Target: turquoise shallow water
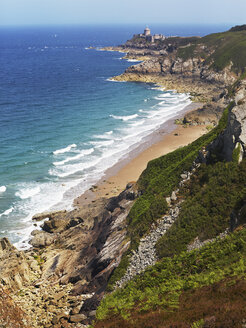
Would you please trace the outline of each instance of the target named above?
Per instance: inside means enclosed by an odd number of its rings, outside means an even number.
[[[107,80],[112,76],[122,73],[131,63],[121,59],[122,54],[114,52],[106,52],[85,49],[89,46],[103,46],[122,43],[138,31],[141,27],[114,27],[61,27],[17,29],[0,29],[0,196],[0,237],[7,236],[19,246],[27,246],[26,241],[33,227],[31,220],[32,214],[52,209],[71,208],[72,200],[87,189],[101,177],[105,171],[138,145],[144,138],[161,124],[180,111],[190,102],[188,96],[158,90],[152,85],[137,83],[118,83]],[[187,27],[186,33],[181,27],[179,34],[192,35],[200,31]],[[168,27],[156,28],[156,32],[166,32]],[[202,26],[200,35],[211,31]],[[177,29],[172,34],[178,34]],[[172,33],[170,26],[168,33]]]

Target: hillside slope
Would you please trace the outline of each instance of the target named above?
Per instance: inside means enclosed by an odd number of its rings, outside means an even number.
[[[226,109],[217,127],[188,146],[150,162],[138,181],[138,187],[141,194],[128,214],[128,234],[132,244],[111,277],[108,286],[109,293],[102,301],[97,311],[94,328],[135,327],[244,327],[246,317],[244,296],[246,271],[246,155],[246,83],[244,75],[246,65],[244,53],[245,30],[237,30],[212,35],[196,40],[191,44],[180,47],[174,57],[168,56],[172,69],[180,62],[181,66],[190,61],[194,62],[199,56],[200,64],[212,74],[224,75],[223,79],[214,79],[213,83],[224,80],[226,89],[226,98],[232,101]],[[142,271],[137,270],[137,274],[132,272],[134,268],[133,261],[143,248],[144,237],[153,229],[153,225],[160,226],[158,222],[164,218],[169,208],[175,208],[176,203],[178,215],[156,243],[155,249],[158,262]],[[127,70],[123,78],[130,74],[154,74],[146,71],[143,73],[143,68],[152,63],[149,60]],[[181,74],[182,70],[176,71],[171,74]],[[183,71],[182,76],[189,76]],[[186,69],[190,74],[192,70]]]
[[[244,151],[245,143],[241,141],[242,134],[236,138],[234,133],[234,147],[231,154],[231,161],[225,162],[217,140],[224,138],[236,107],[230,109],[226,120],[227,124],[223,124],[226,112],[219,125],[221,131],[207,147],[203,162],[180,187],[176,197],[184,199],[178,218],[156,244],[156,250],[160,261],[133,279],[121,288],[106,296],[101,303],[97,311],[96,328],[103,327],[182,327],[241,327],[246,314],[245,309],[246,302],[241,292],[245,289],[246,265],[246,255],[245,251],[246,239],[246,160]],[[196,145],[204,146],[201,140],[215,135],[215,130],[189,146],[151,162],[141,176],[139,180],[139,187],[143,194],[136,202],[129,214],[129,224],[128,229],[132,242],[132,249],[136,249],[142,235],[147,233],[154,219],[158,219],[163,214],[157,210],[162,210],[166,197],[179,180],[180,171],[176,171],[180,164],[186,170],[192,162],[186,161],[189,157],[194,160],[199,155],[196,151]],[[111,279],[111,284],[122,277],[130,260],[130,251],[128,251],[120,265],[115,271]],[[246,103],[241,110],[246,115]],[[144,202],[149,202],[150,208],[143,206]],[[176,155],[182,152],[186,153],[181,158]],[[172,179],[176,180],[169,189]],[[226,315],[220,312],[226,310]],[[244,130],[246,121],[244,116]]]
[[[193,113],[186,116],[183,122],[187,124],[211,124],[207,133],[192,143],[173,152],[151,161],[136,183],[129,183],[124,191],[116,197],[101,199],[69,212],[63,211],[36,215],[33,220],[41,220],[48,217],[42,225],[42,230],[32,231],[31,250],[19,252],[4,238],[0,240],[0,284],[10,291],[12,298],[3,292],[0,311],[4,320],[17,320],[16,327],[25,325],[24,313],[31,319],[32,327],[67,327],[85,328],[94,321],[94,328],[139,327],[194,327],[246,327],[245,283],[246,267],[246,87],[244,53],[245,28],[237,27],[228,32],[215,34],[200,38],[171,38],[156,44],[138,44],[138,40],[132,40],[116,50],[122,49],[128,52],[127,56],[134,58],[141,55],[144,61],[130,68],[121,76],[114,78],[132,81],[158,82],[166,87],[192,93],[192,97],[205,102],[197,115]],[[13,299],[22,310],[16,308]]]

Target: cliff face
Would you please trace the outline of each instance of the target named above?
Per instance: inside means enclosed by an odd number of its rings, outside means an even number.
[[[32,279],[32,272],[30,268],[32,267],[34,271],[39,270],[39,269],[35,262],[24,254],[24,252],[20,252],[14,247],[10,243],[7,238],[2,238],[0,241],[0,284],[7,286],[7,288],[13,290],[17,290],[21,289],[24,285],[28,284]]]
[[[169,327],[243,327],[245,320],[245,301],[240,295],[245,288],[246,254],[245,242],[246,238],[246,214],[245,210],[246,196],[245,186],[246,180],[245,127],[246,129],[245,81],[242,81],[236,88],[233,98],[237,99],[236,103],[231,102],[225,111],[217,127],[182,150],[178,150],[173,153],[152,161],[143,173],[138,182],[143,194],[135,204],[135,213],[130,212],[130,219],[137,221],[136,204],[142,204],[141,222],[147,219],[151,222],[150,213],[143,208],[150,198],[155,205],[152,211],[163,203],[165,199],[158,199],[160,195],[164,196],[172,183],[178,187],[168,198],[170,213],[175,216],[171,220],[166,214],[156,221],[155,227],[140,240],[137,250],[133,249],[125,274],[117,283],[121,288],[106,296],[102,301],[97,311],[96,328],[115,328],[121,326],[132,328]],[[154,233],[162,235],[155,245],[154,256],[158,255],[159,261],[142,272],[139,263],[147,261],[144,257],[146,253],[148,259],[152,259],[149,254],[153,249],[148,245]],[[181,166],[184,171],[181,175],[178,169]],[[193,165],[189,160],[194,157]]]
[[[173,75],[177,74],[183,77],[197,79],[201,79],[207,82],[229,85],[233,83],[244,71],[246,64],[245,54],[246,52],[245,42],[246,38],[246,32],[243,28],[242,30],[237,29],[222,33],[213,34],[200,38],[168,38],[163,41],[151,44],[134,38],[128,41],[121,47],[132,57],[140,51],[139,48],[141,48],[142,54],[154,52],[155,54],[152,58],[146,62],[127,69],[126,73],[149,74],[169,74]],[[241,56],[237,56],[240,52]]]
[[[82,322],[86,323],[94,317],[96,308],[104,294],[107,282],[113,270],[119,264],[122,254],[129,248],[129,243],[126,237],[126,218],[137,194],[134,184],[129,184],[124,192],[109,200],[101,199],[82,208],[69,212],[46,213],[35,217],[36,220],[48,216],[49,220],[44,222],[42,231],[33,231],[31,243],[34,247],[30,251],[20,252],[12,246],[6,238],[0,240],[0,284],[11,290],[15,301],[31,317],[35,311],[35,318],[32,323],[32,327],[83,327]],[[9,310],[6,309],[6,316]]]
[[[176,38],[151,46],[131,40],[120,48],[128,52],[128,58],[143,56],[144,61],[127,69],[125,73],[114,79],[160,83],[171,89],[195,93],[208,102],[196,112],[186,116],[186,123],[197,124],[212,122],[215,128],[206,135],[185,147],[151,162],[136,185],[130,183],[120,195],[109,200],[102,199],[70,212],[47,213],[35,216],[36,221],[48,217],[41,230],[32,232],[32,250],[19,252],[4,238],[0,240],[0,284],[10,291],[13,299],[0,288],[2,305],[0,309],[0,324],[10,327],[28,327],[28,322],[19,307],[32,319],[32,327],[78,328],[84,327],[95,318],[96,310],[101,302],[97,317],[96,327],[164,327],[219,327],[242,327],[246,307],[245,300],[238,291],[246,290],[245,281],[246,264],[245,234],[246,132],[246,81],[234,67],[238,67],[233,57],[219,66],[217,55],[222,43],[220,36],[203,40],[199,38]],[[120,286],[124,288],[103,298],[110,279],[110,287]],[[240,226],[239,232],[228,236],[229,231]],[[159,257],[162,261],[144,271],[150,265],[155,263]],[[232,103],[217,124],[228,103]],[[218,300],[218,306],[214,303],[214,299]],[[222,313],[228,313],[228,319]],[[124,279],[125,271],[128,276]],[[132,279],[137,272],[137,277]]]
[[[233,154],[236,148],[238,153],[238,160],[241,161],[246,154],[246,81],[242,80],[237,86],[233,99],[235,99],[235,105],[229,113],[227,126],[225,130],[207,149],[211,152],[215,151],[220,154],[220,157],[230,162],[233,158]]]
[[[170,55],[168,54],[159,56],[159,58],[153,58],[145,61],[137,65],[132,66],[128,68],[122,76],[122,80],[123,79],[129,80],[128,74],[139,74],[139,81],[141,81],[141,75],[151,75],[156,74],[161,75],[180,76],[183,78],[187,78],[195,80],[199,80],[200,79],[205,82],[212,83],[217,83],[222,86],[227,86],[233,83],[237,79],[236,74],[231,71],[231,65],[227,66],[223,70],[218,72],[211,70],[208,64],[206,64],[203,58],[197,57],[187,59],[179,58],[177,52]],[[131,54],[132,57],[132,51]]]
[[[246,154],[245,150],[246,106],[245,59],[239,60],[235,49],[241,49],[242,53],[246,50],[241,48],[246,35],[244,31],[234,34],[230,32],[209,36],[190,44],[175,45],[169,53],[166,46],[162,47],[163,52],[146,59],[142,63],[130,67],[115,80],[140,81],[158,83],[168,88],[174,87],[179,91],[184,91],[187,86],[193,91],[201,93],[211,102],[199,110],[199,120],[205,112],[211,111],[214,116],[221,112],[216,108],[231,103],[226,109],[217,127],[206,136],[181,150],[152,161],[142,174],[138,183],[143,195],[138,199],[129,215],[129,230],[132,236],[131,245],[132,253],[128,254],[113,275],[112,281],[118,280],[117,284],[122,287],[106,297],[99,305],[95,327],[115,327],[123,325],[127,327],[200,327],[243,326],[246,313],[236,305],[240,298],[238,286],[244,287],[245,270],[242,275],[228,270],[231,259],[234,264],[245,263],[246,253],[242,248],[237,249],[239,257],[229,251],[233,238],[238,238],[245,244],[245,212]],[[141,274],[136,269],[144,258],[144,253],[148,257],[150,253],[156,255],[155,250],[161,260]],[[172,214],[173,206],[177,206],[178,216],[167,222],[160,209],[168,193],[166,201]],[[162,234],[156,245],[154,250],[145,248],[154,233]],[[134,52],[139,53],[139,44],[134,48],[134,39],[127,43],[129,57],[134,58]],[[227,315],[220,315],[216,308],[221,308],[227,303]],[[144,236],[138,243],[137,230],[146,232]],[[152,223],[153,232],[143,226],[145,221]],[[236,274],[236,283],[229,292],[228,286]],[[216,279],[207,280],[199,286],[206,274]],[[192,122],[192,116],[187,116],[186,122]],[[153,227],[153,217],[159,218]],[[141,43],[141,50],[144,55],[144,47]],[[223,253],[224,246],[229,253]],[[182,285],[182,279],[189,279]],[[148,206],[148,200],[154,205]],[[164,221],[164,229],[160,228]]]

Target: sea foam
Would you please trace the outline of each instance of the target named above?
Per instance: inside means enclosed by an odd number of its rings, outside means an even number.
[[[138,110],[139,114],[125,115],[108,115],[112,118],[120,121],[114,129],[97,135],[92,135],[92,139],[85,145],[93,145],[92,148],[79,150],[76,144],[71,144],[64,148],[58,149],[52,153],[62,160],[53,162],[53,167],[49,169],[49,174],[55,176],[57,182],[53,182],[46,185],[41,185],[41,190],[31,185],[22,188],[16,193],[25,203],[21,203],[28,215],[25,219],[27,223],[31,220],[31,214],[33,215],[37,212],[41,212],[48,209],[61,209],[68,208],[74,198],[86,190],[103,176],[106,169],[110,167],[126,156],[129,152],[137,147],[142,141],[146,137],[168,119],[173,116],[191,102],[187,95],[172,94],[168,93],[160,94],[159,100],[154,106]],[[27,236],[33,228],[30,225],[26,231],[17,232],[23,236],[21,241],[15,246],[27,248],[27,243],[23,244],[23,240],[27,240]],[[67,152],[75,152],[74,156],[69,156],[65,157]],[[29,210],[35,208],[34,213]]]
[[[132,115],[124,116],[110,115],[111,118],[112,116],[112,118],[120,120],[125,121],[131,120],[138,117],[138,114],[134,114]]]
[[[86,149],[81,151],[78,155],[74,156],[68,157],[65,159],[61,161],[54,162],[52,163],[56,166],[60,166],[72,161],[75,161],[82,158],[87,155],[89,155],[94,152],[94,148],[89,148],[91,149]]]
[[[65,165],[60,168],[60,170],[55,170],[53,169],[49,170],[49,174],[52,175],[59,176],[57,177],[64,178],[73,175],[79,172],[81,172],[96,165],[100,162],[101,159],[100,158],[96,158],[96,159],[83,163],[79,163],[75,164]]]
[[[6,216],[10,214],[13,210],[15,208],[12,207],[6,210],[2,213],[1,212],[0,217],[2,216]]]
[[[59,149],[54,151],[53,154],[56,155],[63,154],[63,153],[71,151],[72,148],[76,148],[77,146],[76,144],[72,144],[64,148]]]
[[[95,141],[91,141],[90,143],[95,146],[100,148],[103,147],[112,145],[114,142],[114,141],[112,138],[111,140],[107,140]]]
[[[40,191],[40,187],[36,186],[38,187],[30,188],[25,188],[21,189],[17,192],[14,194],[18,197],[22,199],[26,199],[31,197],[39,193]]]
[[[6,190],[7,189],[6,186],[0,186],[0,193],[4,193]]]

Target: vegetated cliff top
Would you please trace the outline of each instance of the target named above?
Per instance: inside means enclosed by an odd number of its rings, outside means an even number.
[[[246,191],[245,187],[246,175],[246,157],[239,163],[240,144],[232,151],[232,160],[228,162],[224,161],[222,148],[226,145],[226,136],[229,130],[228,124],[232,124],[232,118],[235,113],[245,114],[245,101],[240,105],[236,105],[232,102],[225,112],[218,126],[208,134],[198,139],[190,145],[150,162],[141,176],[139,183],[140,189],[143,193],[133,207],[130,213],[130,228],[137,223],[137,231],[142,232],[142,222],[148,222],[159,214],[155,211],[165,199],[159,197],[160,193],[165,196],[168,186],[164,181],[180,176],[176,169],[180,162],[185,169],[185,163],[189,157],[194,158],[199,148],[209,141],[213,140],[206,156],[206,160],[179,190],[179,196],[183,195],[184,199],[178,219],[161,238],[156,246],[160,261],[135,277],[122,288],[117,289],[103,299],[97,310],[97,317],[94,328],[111,328],[122,327],[129,328],[174,327],[191,328],[241,327],[246,315],[245,300],[241,297],[246,286],[245,282],[246,272]],[[144,197],[141,207],[135,208]],[[193,244],[198,238],[199,246]],[[229,226],[234,232],[228,233]],[[148,211],[148,200],[151,207]]]
[[[226,67],[231,65],[231,71],[240,76],[245,71],[246,65],[246,25],[232,27],[229,31],[211,34],[203,37],[170,37],[163,40],[158,40],[152,43],[142,38],[135,36],[124,45],[127,48],[147,48],[153,50],[167,50],[168,54],[172,52],[177,53],[178,57],[184,60],[187,60],[191,58],[198,57],[203,59],[205,64],[215,71],[221,71]]]
[[[154,49],[158,49],[160,50],[164,48],[169,45],[175,46],[176,47],[183,46],[196,41],[197,40],[201,38],[196,36],[188,37],[177,37],[179,36],[172,37],[168,37],[163,40],[157,40],[153,43],[137,35],[134,35],[132,39],[128,40],[125,44],[126,47],[131,47],[135,46],[140,47],[146,47]]]
[[[184,59],[195,57],[202,57],[207,64],[215,71],[219,71],[223,69],[231,64],[232,71],[239,75],[244,73],[246,65],[246,30],[237,30],[233,31],[229,30],[231,31],[226,32],[211,34],[197,40],[190,45],[186,47],[178,49],[178,56]]]
[[[233,27],[228,31],[233,32],[234,32],[246,30],[246,24],[242,25],[238,25]]]

